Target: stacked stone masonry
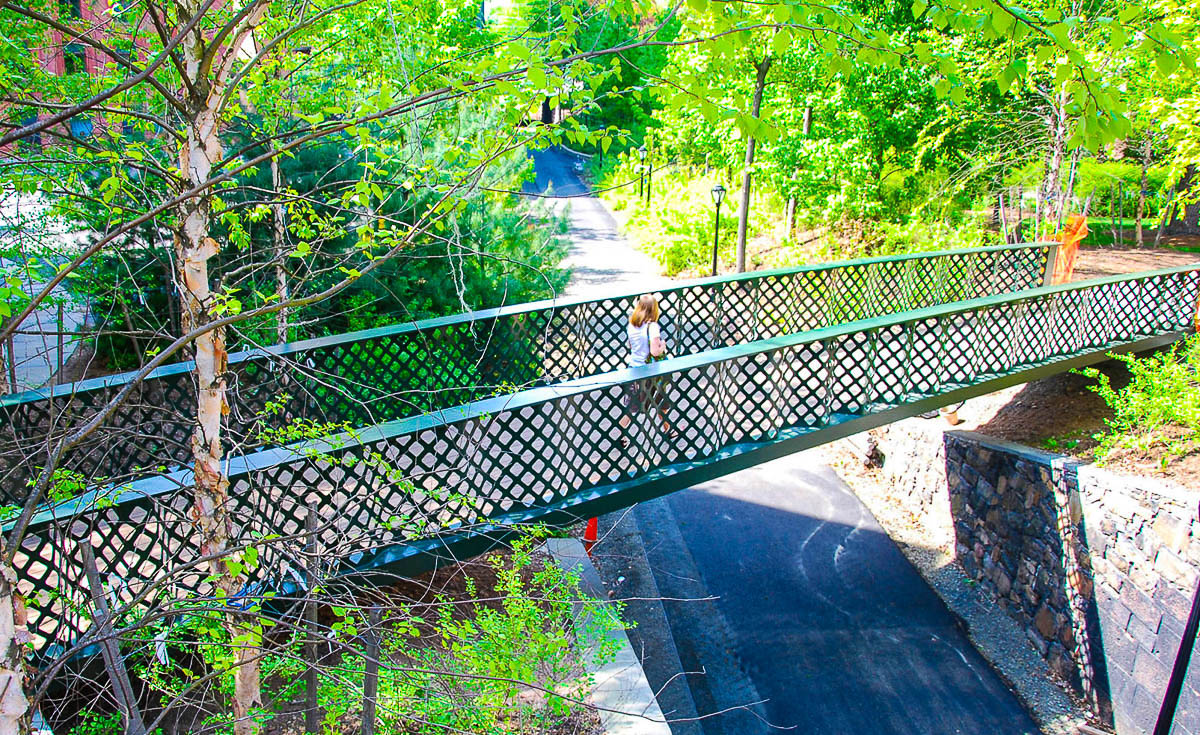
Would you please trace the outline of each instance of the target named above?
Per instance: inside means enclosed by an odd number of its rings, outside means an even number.
[[[968,574],[1026,628],[1027,637],[1055,672],[1093,702],[1099,712],[1122,735],[1139,735],[1153,730],[1190,608],[1200,566],[1200,524],[1197,520],[1197,495],[1154,480],[1121,476],[1062,457],[967,432],[945,432],[945,496],[921,499],[932,507],[912,509],[919,515],[938,515],[948,502],[958,559]],[[1200,659],[1194,658],[1181,698],[1174,733],[1200,734]]]

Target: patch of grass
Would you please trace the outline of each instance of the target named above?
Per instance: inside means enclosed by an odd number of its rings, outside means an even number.
[[[1077,448],[1081,441],[1078,431],[1071,434],[1058,437],[1052,437],[1044,439],[1041,443],[1042,448],[1052,451],[1059,452],[1069,452]]]

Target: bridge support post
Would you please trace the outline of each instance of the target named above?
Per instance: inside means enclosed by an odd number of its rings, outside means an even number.
[[[1042,286],[1047,286],[1052,285],[1054,278],[1060,245],[1056,241],[1051,243],[1047,253],[1047,258],[1042,281]]]

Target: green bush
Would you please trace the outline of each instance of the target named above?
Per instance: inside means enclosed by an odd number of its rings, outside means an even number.
[[[1089,215],[1100,218],[1107,218],[1113,210],[1116,196],[1120,193],[1125,218],[1130,219],[1135,215],[1138,193],[1141,188],[1141,165],[1136,162],[1099,161],[1092,159],[1083,159],[1076,169],[1073,193],[1079,203],[1089,202]],[[1152,166],[1147,173],[1147,187],[1146,218],[1158,217],[1172,194],[1166,185],[1168,174],[1167,168]],[[1012,171],[1005,178],[1005,185],[1021,185],[1029,195],[1040,184],[1045,164],[1039,161],[1032,161]],[[1027,199],[1027,206],[1032,208],[1032,201]],[[1118,181],[1121,185],[1118,193]]]
[[[1106,422],[1109,428],[1095,437],[1100,442],[1096,452],[1097,461],[1102,464],[1114,450],[1123,448],[1144,451],[1160,447],[1165,449],[1164,463],[1189,451],[1189,446],[1200,434],[1200,335],[1194,335],[1183,343],[1159,354],[1141,358],[1130,355],[1112,355],[1126,365],[1131,375],[1131,382],[1122,389],[1114,389],[1108,376],[1093,368],[1084,368],[1081,373],[1098,381],[1091,387],[1114,411],[1114,417]]]
[[[623,232],[634,244],[657,261],[666,275],[674,276],[690,268],[706,274],[711,266],[715,208],[710,191],[717,180],[716,175],[706,177],[682,168],[663,169],[655,172],[652,187],[652,201],[648,204],[638,199],[637,178],[633,157],[621,156],[619,164],[613,165],[602,176],[603,199],[616,211],[629,212]],[[724,264],[732,263],[735,256],[739,195],[731,185],[721,208],[719,259]],[[768,212],[779,212],[782,208],[770,201],[774,194],[759,192],[753,196],[749,237],[770,227]],[[636,182],[619,189],[610,189],[614,184]]]
[[[1138,163],[1100,162],[1085,159],[1081,161],[1076,174],[1075,194],[1081,201],[1091,198],[1090,213],[1096,216],[1107,216],[1116,207],[1122,208],[1125,218],[1132,218],[1135,214],[1138,195],[1141,185],[1141,167]],[[1147,217],[1156,217],[1171,195],[1166,187],[1167,168],[1153,167],[1147,171]],[[1121,199],[1119,203],[1115,200],[1119,194]]]
[[[869,254],[873,256],[883,256],[977,247],[999,244],[1000,238],[999,233],[989,230],[982,220],[965,217],[954,223],[914,220],[904,224],[885,222],[876,223],[872,229],[874,240],[869,249]]]
[[[577,640],[597,642],[590,658],[601,664],[612,659],[616,649],[607,633],[621,628],[618,606],[590,600],[581,589],[579,575],[551,563],[539,564],[532,549],[546,534],[536,529],[515,541],[511,553],[488,558],[495,581],[491,599],[452,600],[440,596],[430,604],[399,605],[386,609],[377,697],[377,732],[383,735],[454,732],[491,733],[541,733],[578,714],[590,683]],[[127,658],[131,671],[161,696],[161,704],[205,700],[228,701],[232,694],[233,648],[221,609],[198,608],[193,599],[179,617],[163,617],[140,630]],[[324,660],[317,699],[324,712],[323,733],[355,732],[362,701],[365,666],[361,633],[366,627],[364,610],[356,605],[332,605],[328,635],[338,656]],[[303,631],[276,626],[265,635],[270,642],[262,660],[263,689],[268,701],[256,720],[285,728],[296,719],[294,704],[304,700]],[[89,715],[75,735],[115,735],[120,732],[120,717]],[[209,724],[217,734],[230,731],[226,718],[211,717]],[[480,598],[473,580],[466,578],[467,597]]]

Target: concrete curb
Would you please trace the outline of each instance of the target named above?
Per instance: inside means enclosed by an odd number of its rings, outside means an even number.
[[[597,642],[589,643],[585,665],[594,678],[595,686],[586,701],[597,707],[604,732],[613,735],[670,735],[671,731],[665,719],[640,663],[624,631],[618,630],[609,633],[609,640],[617,644],[616,656],[612,661],[597,667],[591,654]],[[607,600],[608,595],[594,566],[578,540],[573,538],[550,538],[543,547],[562,568],[579,572],[582,590],[598,600]]]

